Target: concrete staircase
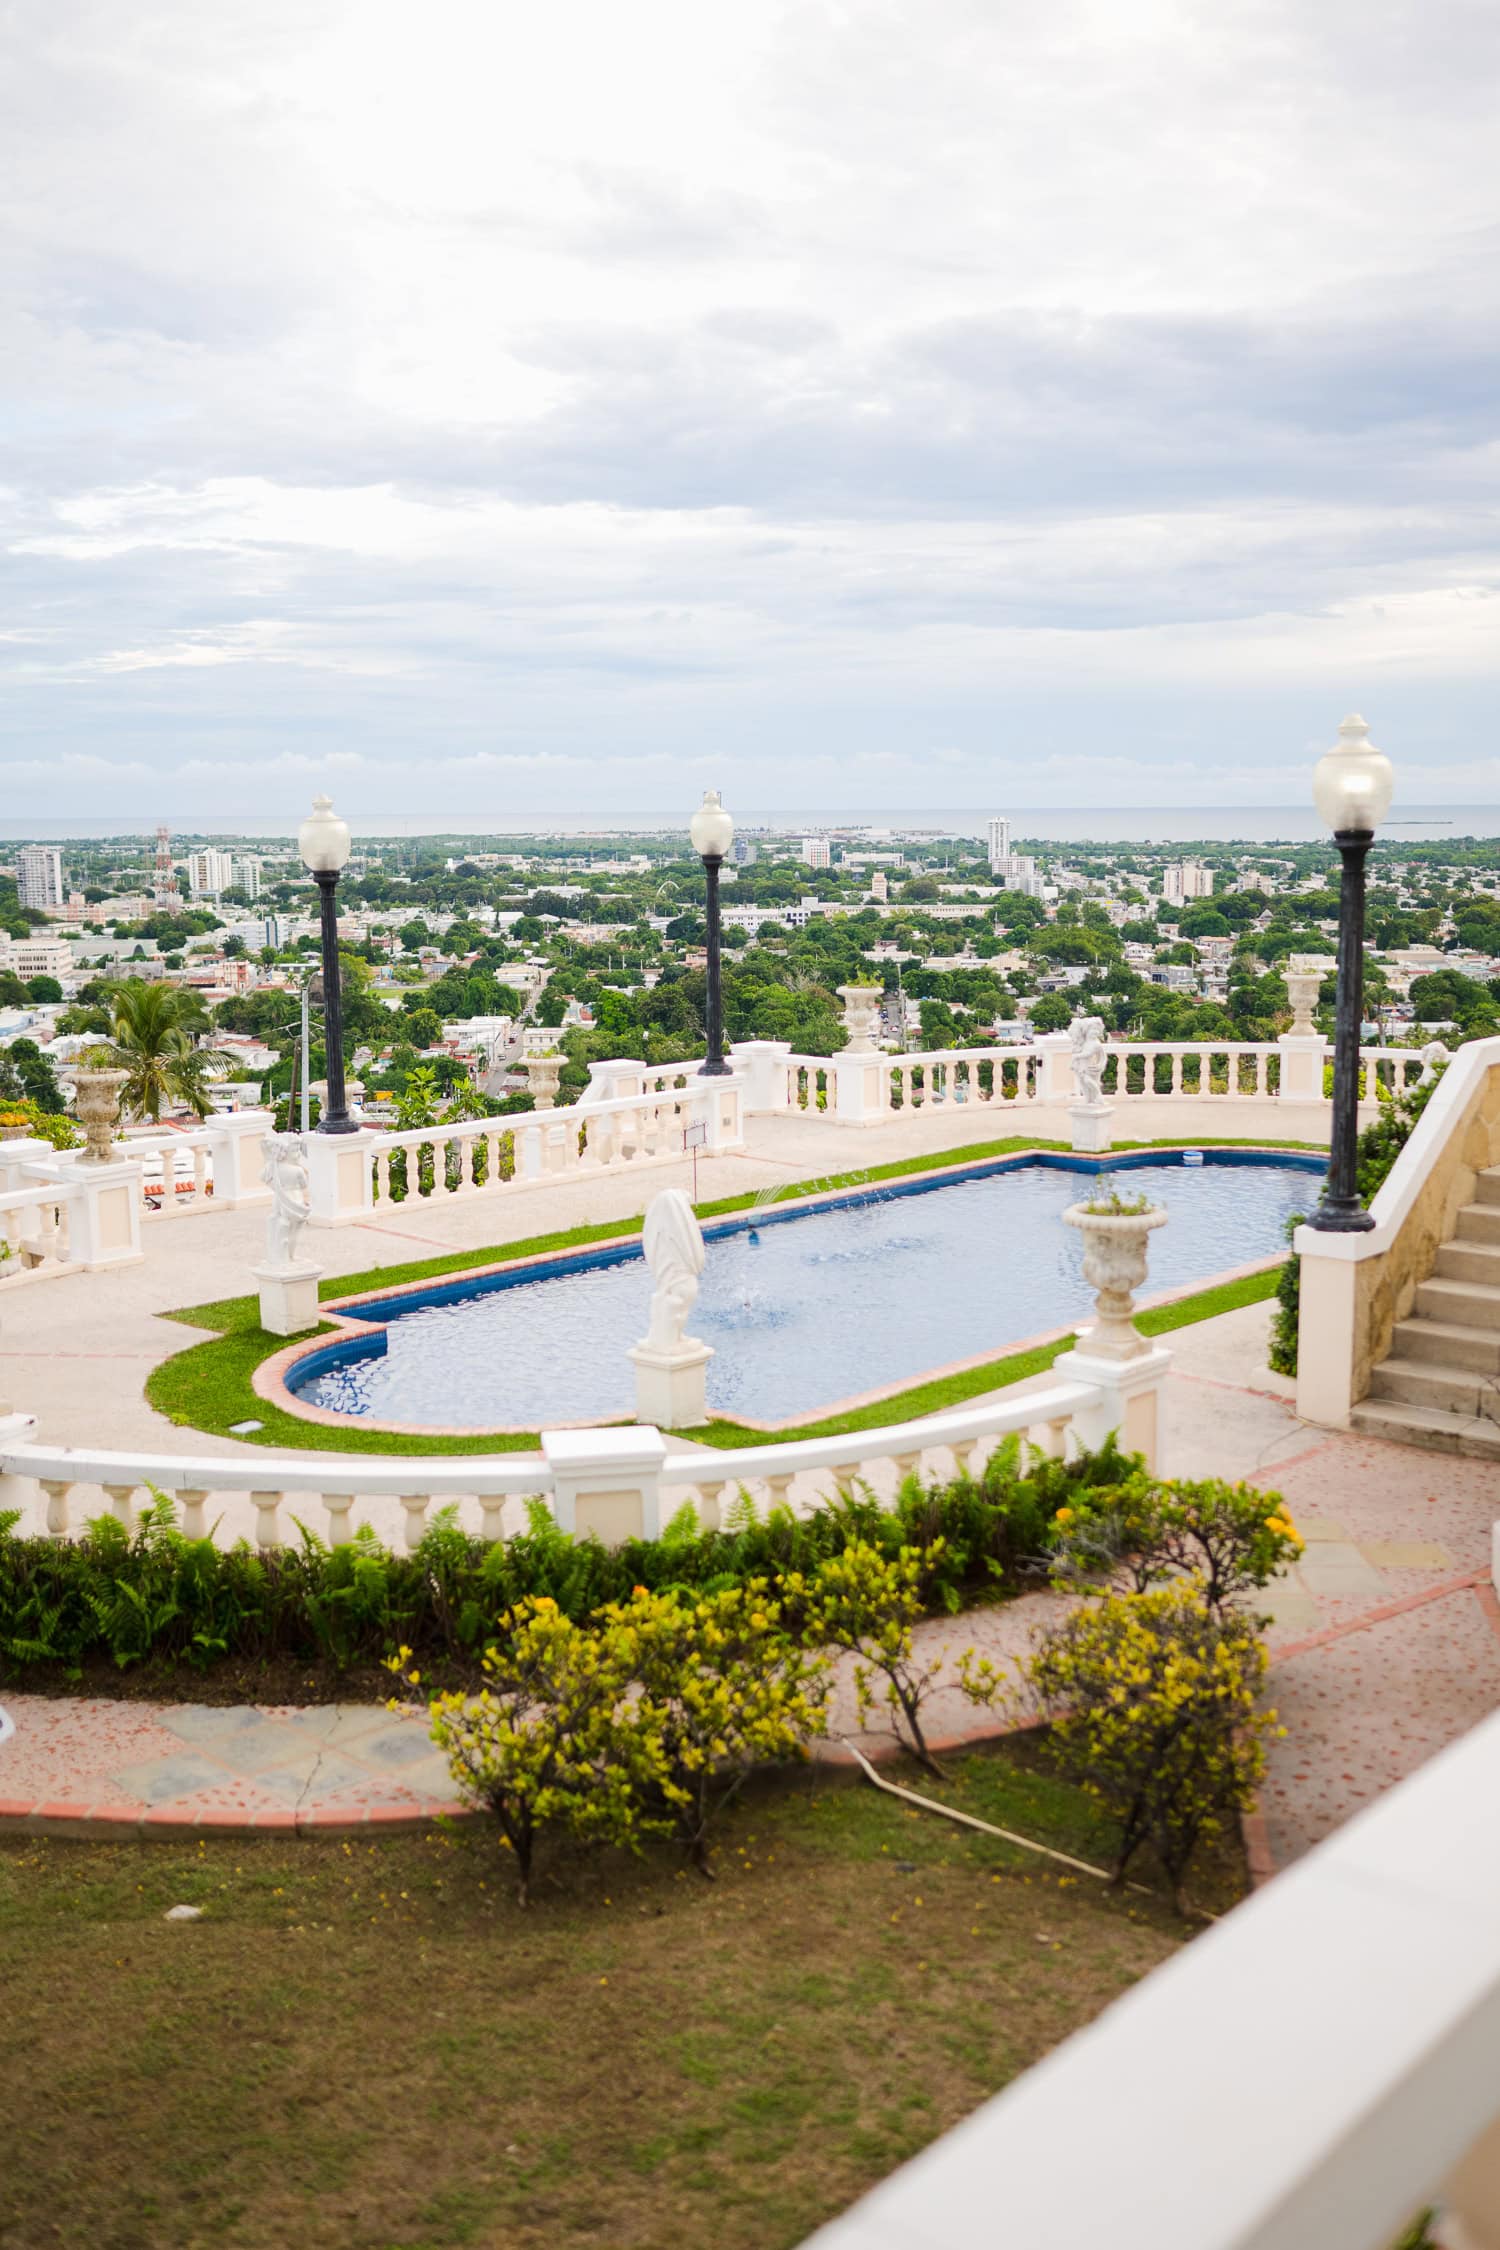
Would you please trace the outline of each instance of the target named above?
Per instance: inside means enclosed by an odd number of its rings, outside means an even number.
[[[1396,1325],[1389,1356],[1373,1370],[1368,1396],[1351,1410],[1352,1428],[1426,1448],[1500,1461],[1500,1166],[1477,1175],[1475,1201],[1461,1208],[1453,1238],[1438,1249],[1432,1276],[1418,1286],[1411,1316]]]

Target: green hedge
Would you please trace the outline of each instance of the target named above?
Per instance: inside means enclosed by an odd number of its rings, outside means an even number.
[[[1032,1457],[1023,1474],[1017,1438],[999,1447],[979,1477],[926,1484],[908,1477],[890,1508],[865,1495],[834,1501],[805,1519],[781,1507],[761,1516],[742,1493],[721,1532],[704,1532],[687,1505],[657,1541],[635,1540],[613,1550],[560,1533],[539,1502],[523,1535],[490,1545],[459,1530],[450,1509],[440,1512],[413,1554],[388,1552],[368,1531],[334,1550],[304,1529],[296,1547],[263,1551],[182,1536],[170,1501],[157,1497],[132,1534],[111,1517],[96,1518],[79,1541],[14,1537],[15,1514],[0,1515],[0,1679],[44,1672],[76,1677],[89,1661],[197,1667],[291,1658],[342,1667],[377,1663],[404,1644],[419,1658],[473,1664],[497,1635],[506,1611],[523,1596],[548,1595],[577,1620],[639,1586],[712,1588],[807,1570],[859,1539],[886,1551],[944,1543],[921,1589],[929,1610],[944,1612],[1021,1590],[1047,1553],[1053,1516],[1067,1493],[1120,1481],[1133,1464],[1111,1447],[1068,1464]]]

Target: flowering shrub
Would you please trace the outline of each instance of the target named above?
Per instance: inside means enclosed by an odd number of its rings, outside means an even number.
[[[507,1640],[485,1651],[483,1689],[439,1694],[429,1701],[431,1731],[463,1796],[491,1812],[516,1859],[522,1902],[528,1895],[537,1838],[549,1825],[632,1849],[648,1834],[678,1834],[704,1873],[708,1827],[755,1765],[802,1756],[808,1737],[822,1731],[829,1670],[826,1658],[800,1648],[782,1628],[779,1610],[759,1583],[693,1598],[636,1587],[629,1602],[610,1605],[586,1626],[570,1620],[550,1597],[537,1597],[507,1620]],[[405,1686],[421,1694],[424,1679],[407,1646],[387,1666]]]
[[[655,1594],[638,1585],[628,1603],[612,1605],[600,1613],[600,1629],[614,1640],[634,1684],[624,1721],[640,1740],[637,1770],[651,1776],[647,1797],[660,1801],[696,1866],[706,1873],[706,1836],[713,1817],[731,1800],[755,1765],[803,1757],[809,1737],[823,1733],[830,1672],[826,1656],[801,1648],[783,1627],[780,1607],[761,1580],[688,1599],[676,1590]]]
[[[1275,1724],[1275,1713],[1255,1710],[1267,1662],[1252,1619],[1213,1608],[1196,1585],[1182,1583],[1085,1605],[1049,1630],[1026,1668],[1031,1688],[1052,1721],[1047,1746],[1057,1765],[1117,1820],[1120,1836],[1112,1875],[1118,1884],[1142,1846],[1152,1846],[1181,1907],[1184,1876],[1197,1844],[1219,1833],[1226,1818],[1249,1806],[1264,1768],[1263,1736]]]
[[[803,1640],[813,1645],[843,1649],[855,1655],[854,1679],[861,1721],[881,1702],[889,1709],[895,1736],[933,1773],[942,1771],[928,1746],[921,1722],[921,1706],[941,1669],[940,1660],[922,1663],[915,1656],[912,1627],[923,1613],[920,1582],[941,1558],[907,1546],[890,1556],[858,1540],[809,1575],[790,1573],[783,1582],[785,1597],[801,1611]]]
[[[577,1833],[634,1845],[651,1825],[643,1801],[652,1744],[646,1731],[620,1723],[630,1686],[629,1647],[619,1633],[587,1631],[566,1618],[548,1597],[540,1597],[511,1618],[508,1639],[485,1653],[486,1685],[476,1694],[454,1692],[437,1695],[429,1705],[431,1731],[463,1796],[491,1811],[516,1861],[520,1899],[527,1902],[538,1836],[547,1826],[562,1825]],[[422,1674],[405,1646],[387,1664],[404,1685],[421,1691]]]
[[[1302,1551],[1303,1542],[1280,1495],[1217,1479],[1169,1480],[1138,1473],[1117,1486],[1080,1492],[1056,1511],[1053,1523],[1053,1576],[1064,1585],[1105,1584],[1139,1592],[1176,1576],[1197,1579],[1208,1607],[1219,1613],[1236,1597],[1264,1585]]]

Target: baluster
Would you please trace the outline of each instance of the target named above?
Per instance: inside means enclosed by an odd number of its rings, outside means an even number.
[[[425,1534],[427,1510],[430,1504],[430,1496],[425,1494],[409,1494],[401,1496],[400,1504],[404,1512],[404,1537],[408,1551],[415,1551]]]
[[[1072,1427],[1070,1417],[1060,1416],[1047,1423],[1048,1451],[1052,1458],[1065,1462],[1068,1457],[1070,1431]]]
[[[727,1480],[721,1479],[700,1479],[695,1487],[700,1501],[700,1524],[705,1531],[718,1531],[721,1527],[720,1496]]]
[[[1183,1091],[1183,1066],[1184,1058],[1181,1050],[1177,1049],[1171,1054],[1170,1093],[1174,1096],[1180,1096]]]
[[[790,1494],[795,1475],[790,1472],[767,1473],[765,1480],[768,1488],[771,1509],[790,1508]]]
[[[251,1490],[249,1498],[255,1513],[255,1544],[263,1550],[280,1546],[279,1511],[284,1496],[281,1490]]]
[[[840,1497],[845,1501],[852,1500],[854,1481],[860,1470],[861,1463],[857,1460],[833,1465],[832,1472]]]
[[[193,1540],[205,1538],[207,1532],[205,1508],[209,1493],[206,1488],[179,1489],[176,1495],[182,1509],[181,1529],[184,1537]]]
[[[190,1200],[195,1207],[207,1199],[208,1189],[207,1167],[209,1155],[205,1147],[195,1145],[191,1152],[193,1183]]]
[[[1269,1064],[1269,1056],[1262,1050],[1257,1053],[1255,1060],[1255,1074],[1254,1093],[1259,1098],[1264,1098],[1268,1090],[1266,1081]]]
[[[39,1479],[39,1485],[46,1498],[46,1529],[51,1536],[58,1538],[66,1537],[69,1530],[69,1501],[73,1486],[71,1481]]]
[[[904,1482],[908,1477],[920,1475],[922,1451],[918,1449],[891,1456],[899,1481]]]
[[[329,1545],[335,1547],[350,1543],[352,1536],[350,1517],[355,1497],[353,1493],[324,1493],[321,1498],[329,1520]]]
[[[129,1533],[134,1529],[133,1495],[136,1488],[134,1483],[105,1484],[101,1487],[110,1503],[110,1513]]]
[[[974,1459],[979,1447],[979,1439],[952,1441],[950,1447],[958,1472],[964,1476],[972,1476]]]

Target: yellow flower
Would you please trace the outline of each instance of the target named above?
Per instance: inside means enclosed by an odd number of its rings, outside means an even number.
[[[1066,1506],[1056,1511],[1054,1520],[1059,1523],[1069,1523],[1073,1518],[1073,1511]]]

